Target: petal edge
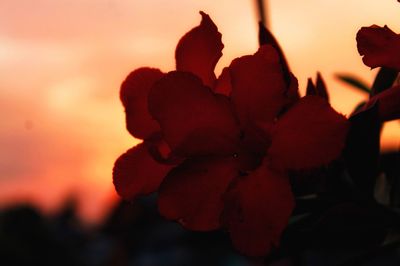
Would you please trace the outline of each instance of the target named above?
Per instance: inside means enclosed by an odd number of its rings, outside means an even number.
[[[221,39],[221,33],[219,33],[217,27],[206,13],[200,12],[202,19],[200,25],[192,29],[181,38],[176,48],[175,54],[176,64],[176,70],[181,71],[187,71],[196,75],[202,79],[203,83],[211,88],[214,86],[215,80],[214,68],[222,54],[223,45]]]
[[[127,151],[127,152],[121,155],[115,162],[113,170],[113,181],[116,191],[123,199],[131,201],[135,199],[136,197],[149,194],[156,191],[167,173],[174,166],[159,164],[152,158],[147,149],[145,143],[141,143]]]

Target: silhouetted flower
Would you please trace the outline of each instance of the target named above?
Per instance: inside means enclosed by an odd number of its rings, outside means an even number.
[[[359,52],[363,57],[363,62],[368,66],[372,68],[379,67],[384,67],[393,69],[400,72],[400,34],[395,33],[385,25],[383,28],[375,25],[368,27],[363,27],[358,31],[356,39],[357,41],[357,47]],[[400,119],[400,86],[397,85],[385,90],[378,94],[373,96],[361,111],[366,110],[378,101],[379,103],[378,107],[380,120],[383,122],[396,119]]]
[[[228,230],[235,247],[242,253],[252,256],[262,256],[268,254],[272,246],[277,246],[282,232],[286,226],[295,203],[287,175],[287,170],[319,167],[338,157],[344,145],[348,126],[347,120],[333,110],[324,98],[314,95],[299,98],[297,81],[294,75],[287,83],[279,55],[271,45],[262,45],[255,54],[237,58],[216,78],[213,70],[222,53],[221,35],[208,15],[202,12],[202,23],[182,37],[176,49],[176,70],[165,74],[156,69],[142,68],[134,70],[121,85],[121,99],[125,108],[128,131],[135,137],[145,140],[141,144],[129,150],[117,159],[113,173],[116,190],[124,199],[131,200],[138,196],[158,191],[158,204],[160,213],[168,219],[176,220],[189,229],[201,231],[213,230],[222,227]]]
[[[400,71],[400,35],[393,32],[388,26],[380,27],[376,25],[374,25],[367,27],[363,27],[358,31],[356,39],[357,39],[357,47],[359,52],[363,57],[363,62],[368,66],[372,68],[379,67],[386,67],[395,69]]]

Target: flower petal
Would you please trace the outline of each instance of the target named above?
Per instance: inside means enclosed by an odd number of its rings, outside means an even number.
[[[286,86],[280,61],[278,54],[272,46],[268,45],[260,46],[258,51],[254,55],[244,56],[233,60],[229,67],[232,89],[231,98],[234,104],[241,123],[244,127],[250,123],[270,123],[275,119],[286,103]]]
[[[214,88],[212,88],[215,93],[218,93],[223,95],[230,96],[232,90],[231,79],[229,69],[228,67],[225,67],[220,75],[217,80],[216,85]]]
[[[120,196],[126,200],[132,200],[139,196],[149,194],[157,190],[164,177],[173,166],[160,164],[155,161],[149,154],[145,143],[141,143],[120,156],[116,161],[113,170],[113,182],[117,192]]]
[[[328,102],[324,99],[318,96],[309,95],[304,97],[286,113],[279,119],[272,133],[272,143],[268,153],[272,161],[283,167],[293,169],[301,169],[317,167],[328,163],[339,156],[344,146],[349,125],[348,120],[331,108]]]
[[[207,14],[200,12],[202,19],[200,25],[194,28],[182,37],[177,46],[175,54],[176,62],[176,69],[180,71],[186,71],[191,72],[201,78],[204,84],[210,87],[214,86],[215,79],[214,68],[222,54],[222,50],[224,46],[221,41],[221,36],[216,26]]]
[[[298,80],[297,79],[294,75],[293,73],[289,73],[290,83],[289,81],[289,86],[287,89],[286,95],[288,99],[288,105],[286,108],[290,107],[300,99],[299,88]]]
[[[145,139],[154,133],[160,130],[158,123],[151,117],[148,111],[147,97],[152,85],[164,75],[160,70],[149,68],[139,68],[129,74],[122,84],[120,91],[120,98],[125,108],[127,129],[135,138]]]
[[[321,97],[325,99],[329,102],[329,95],[324,81],[320,73],[318,71],[317,75],[316,84],[315,86],[310,77],[308,80],[306,92],[306,95],[316,95]]]
[[[262,22],[259,22],[259,35],[258,37],[260,46],[262,45],[266,45],[268,44],[274,47],[278,54],[280,59],[280,61],[284,75],[287,84],[290,84],[291,80],[291,74],[289,66],[282,50],[278,42],[272,33],[264,26]]]
[[[307,83],[306,91],[306,95],[317,95],[317,91],[316,87],[313,82],[311,78],[308,78]]]
[[[192,230],[207,231],[219,228],[220,224],[220,217],[223,207],[223,201],[222,196],[232,179],[238,175],[238,171],[233,158],[209,158],[188,159],[182,164],[172,170],[160,186],[158,204],[160,213],[168,219],[177,220],[185,227]]]
[[[270,137],[271,125],[269,124],[265,125],[261,124],[256,125],[254,124],[248,124],[242,131],[241,141],[241,145],[242,149],[259,157],[264,157],[271,143],[271,135]]]
[[[289,180],[287,177],[280,173],[270,170],[265,162],[258,169],[246,176],[237,178],[225,195],[225,208],[223,214],[223,221],[229,232],[234,246],[242,253],[249,256],[264,256],[268,254],[272,247],[279,244],[281,234],[287,224],[292,211],[294,207],[294,201]]]
[[[369,27],[363,27],[358,31],[356,39],[357,41],[357,46],[359,53],[363,56],[363,62],[368,66],[372,68],[384,66],[384,67],[393,68],[400,71],[400,34],[395,33],[385,25],[384,28],[374,25]]]
[[[323,98],[329,102],[329,96],[327,88],[325,83],[323,79],[321,74],[318,71],[317,74],[316,85],[316,89],[317,91],[319,96]]]
[[[160,124],[164,138],[173,152],[177,155],[184,156],[219,154],[224,155],[233,154],[236,149],[236,145],[239,139],[240,133],[229,99],[222,95],[216,95],[209,88],[204,86],[198,78],[189,72],[177,72],[169,72],[167,75],[154,85],[149,95],[149,110],[152,115]]]

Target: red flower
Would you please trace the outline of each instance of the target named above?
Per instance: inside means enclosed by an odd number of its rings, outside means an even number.
[[[242,253],[252,256],[262,256],[267,254],[273,246],[277,246],[282,232],[286,226],[294,205],[294,201],[286,170],[316,167],[330,162],[339,155],[343,147],[348,126],[347,120],[333,110],[324,98],[311,95],[298,99],[297,81],[292,74],[290,83],[285,79],[280,57],[271,45],[261,46],[256,53],[235,59],[216,80],[214,68],[222,53],[221,35],[207,14],[201,12],[202,18],[201,24],[187,33],[179,42],[176,51],[177,70],[166,74],[152,68],[141,68],[131,73],[121,86],[121,99],[125,107],[128,131],[135,137],[143,139],[143,143],[125,153],[116,161],[113,175],[117,192],[125,199],[131,200],[138,196],[156,191],[159,193],[158,204],[160,213],[168,219],[176,220],[189,229],[203,231],[225,228],[229,233],[236,248]]]
[[[400,71],[400,35],[393,32],[390,28],[385,25],[384,27],[380,27],[376,25],[373,25],[369,27],[362,27],[357,34],[357,47],[359,52],[363,57],[363,62],[368,66],[372,68],[385,66],[386,67],[395,69]]]
[[[364,27],[359,30],[356,38],[358,51],[363,57],[363,62],[368,66],[372,68],[379,67],[384,67],[391,68],[397,71],[400,71],[400,34],[395,33],[385,25],[383,28],[375,25],[368,27]],[[361,111],[366,110],[378,101],[379,116],[382,122],[396,119],[400,119],[400,86],[394,86],[378,94],[371,98]]]

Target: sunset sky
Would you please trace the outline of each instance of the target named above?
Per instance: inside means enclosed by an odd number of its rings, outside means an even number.
[[[129,72],[140,66],[153,66],[165,71],[174,70],[174,49],[180,37],[200,22],[199,10],[209,14],[223,35],[222,40],[224,44],[223,57],[217,65],[217,74],[236,57],[254,53],[257,48],[257,16],[254,1],[250,0],[35,0],[0,0],[0,7],[0,174],[0,208],[16,202],[30,201],[47,212],[52,212],[69,196],[76,195],[80,203],[79,213],[89,222],[97,222],[116,198],[112,182],[111,172],[114,161],[123,152],[137,143],[125,129],[123,109],[118,97],[120,83]],[[279,1],[270,0],[268,7],[270,25],[285,52],[292,70],[298,78],[303,92],[308,77],[315,77],[316,71],[320,71],[327,82],[333,106],[342,113],[349,114],[356,104],[367,97],[335,80],[334,73],[354,73],[370,85],[376,72],[363,65],[356,49],[355,35],[361,26],[386,24],[396,32],[400,32],[400,4],[395,0],[305,0],[301,1],[291,0]],[[386,149],[397,149],[399,145],[400,127],[398,122],[392,122],[385,131],[382,145]]]

